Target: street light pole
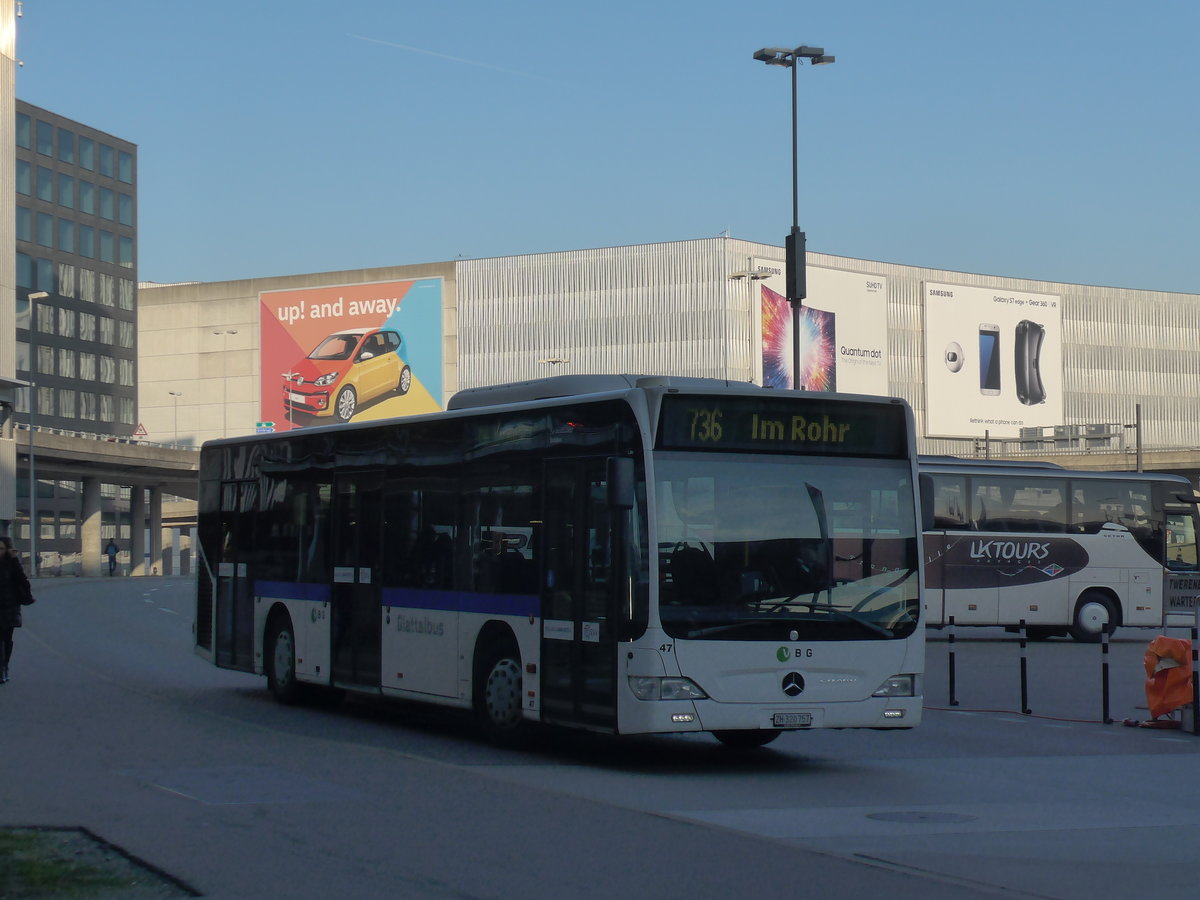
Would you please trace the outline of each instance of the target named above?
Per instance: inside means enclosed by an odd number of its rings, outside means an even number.
[[[223,342],[222,368],[223,400],[223,430],[222,437],[228,437],[227,396],[227,357],[228,335],[237,335],[238,331],[235,329],[218,329],[211,332],[215,335],[222,336]]]
[[[785,242],[786,291],[792,314],[792,377],[793,388],[805,388],[799,382],[801,367],[801,311],[806,294],[806,234],[799,228],[798,149],[798,102],[797,69],[803,59],[809,59],[814,66],[835,63],[835,57],[825,55],[823,48],[802,46],[793,49],[781,48],[763,48],[753,53],[753,58],[767,64],[791,68],[792,162],[792,225]]]
[[[178,421],[177,417],[178,409],[178,398],[182,396],[182,392],[168,391],[169,395],[173,398],[173,413],[174,425],[173,429],[174,433],[173,441],[173,445],[178,445]]]
[[[35,578],[38,573],[38,556],[37,552],[38,530],[37,498],[36,494],[37,484],[34,442],[36,394],[35,374],[36,370],[36,302],[50,297],[47,291],[32,292],[26,297],[29,302],[29,386],[28,390],[29,412],[29,445],[28,450],[30,502],[29,507],[30,551],[30,573]]]

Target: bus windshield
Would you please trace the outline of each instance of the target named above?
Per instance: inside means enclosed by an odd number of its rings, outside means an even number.
[[[914,633],[919,613],[917,545],[909,463],[899,460],[661,452],[655,455],[655,501],[660,577],[660,619],[667,633],[677,639],[744,640],[861,640],[902,638]]]

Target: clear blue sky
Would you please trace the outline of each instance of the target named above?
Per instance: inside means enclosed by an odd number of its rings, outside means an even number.
[[[25,0],[18,33],[18,97],[139,145],[140,278],[153,281],[220,280],[730,235],[780,245],[792,221],[789,72],[751,59],[762,46],[822,45],[837,64],[801,68],[801,220],[811,251],[978,273],[1197,293],[1199,119],[1196,115],[1200,5],[1193,0],[1007,0],[1000,4],[965,0],[763,0],[738,4],[708,0],[609,0],[599,3],[456,0]]]

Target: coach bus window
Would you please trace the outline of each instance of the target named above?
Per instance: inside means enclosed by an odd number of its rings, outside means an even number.
[[[960,530],[966,526],[966,493],[965,478],[958,476],[934,476],[932,480],[934,491],[933,507],[934,511],[934,526],[939,529]]]
[[[1167,512],[1167,565],[1170,569],[1180,571],[1193,571],[1197,569],[1198,560],[1197,549],[1197,538],[1193,514],[1189,511]]]
[[[1063,533],[1066,529],[1066,502],[1067,491],[1065,479],[1032,478],[991,476],[976,476],[971,479],[972,503],[972,518],[979,531],[1008,532]]]

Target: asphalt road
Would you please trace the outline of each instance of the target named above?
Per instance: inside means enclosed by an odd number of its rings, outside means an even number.
[[[554,732],[526,752],[493,749],[461,714],[408,705],[350,702],[336,708],[284,708],[271,701],[262,678],[214,669],[191,653],[192,583],[185,578],[41,580],[16,641],[12,682],[0,687],[0,826],[82,826],[210,897],[464,898],[713,897],[748,893],[777,897],[882,897],[1195,898],[1200,892],[1196,829],[1200,822],[1200,736],[1101,723],[1101,650],[1064,641],[1029,645],[1026,716],[1021,714],[1019,647],[999,630],[960,630],[955,649],[957,707],[949,704],[947,642],[935,632],[928,648],[925,722],[912,732],[792,732],[762,751],[734,755],[709,737],[620,739]],[[1108,657],[1112,718],[1146,718],[1141,654],[1152,634],[1125,631]]]

